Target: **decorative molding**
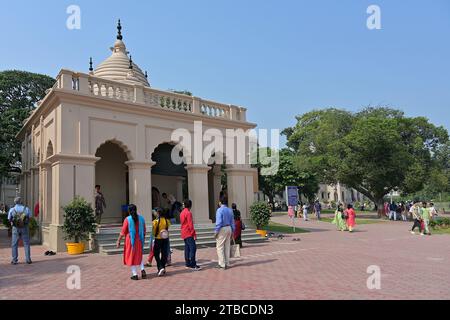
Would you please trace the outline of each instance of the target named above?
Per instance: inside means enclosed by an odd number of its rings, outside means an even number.
[[[130,161],[126,161],[125,164],[131,169],[151,169],[156,163],[157,162],[149,161],[138,161],[132,160]]]

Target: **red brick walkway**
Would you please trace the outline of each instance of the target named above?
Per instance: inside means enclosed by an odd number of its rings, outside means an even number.
[[[148,268],[149,279],[136,282],[129,280],[129,269],[122,265],[121,256],[102,256],[95,254],[76,256],[61,254],[51,257],[44,256],[45,248],[38,246],[32,248],[33,265],[10,265],[10,251],[1,241],[0,256],[0,299],[21,299],[25,296],[34,299],[146,299],[352,299],[450,299],[450,235],[414,236],[409,233],[410,222],[388,222],[359,226],[354,234],[337,232],[330,223],[311,221],[296,223],[313,232],[287,237],[282,240],[271,240],[266,243],[249,245],[242,250],[243,259],[235,260],[231,269],[224,271],[213,268],[216,259],[215,248],[198,249],[198,259],[204,270],[196,273],[183,268],[183,251],[175,251],[173,258],[175,265],[169,268],[166,277],[155,278],[155,268]],[[66,271],[71,264],[81,267],[81,290],[70,290],[66,288],[66,281],[69,276]],[[371,265],[378,265],[381,269],[381,290],[368,290],[366,283],[368,276],[367,267]],[[274,217],[275,222],[290,223],[286,217]],[[301,242],[292,241],[292,237],[301,237]],[[19,257],[23,262],[23,248]]]

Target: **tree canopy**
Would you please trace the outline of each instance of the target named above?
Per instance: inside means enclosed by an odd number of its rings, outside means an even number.
[[[318,186],[319,182],[314,174],[308,171],[304,170],[296,164],[295,154],[290,150],[286,148],[279,151],[270,150],[268,147],[265,151],[260,149],[259,155],[262,151],[267,152],[268,156],[272,156],[273,152],[279,152],[279,161],[278,170],[274,170],[273,174],[265,175],[259,175],[259,183],[261,191],[267,196],[269,197],[269,201],[273,204],[273,200],[276,195],[282,194],[286,186],[295,186],[299,187],[299,191],[309,200],[313,200],[319,188]]]
[[[407,193],[423,189],[431,172],[442,167],[436,157],[448,141],[448,131],[442,127],[437,127],[423,117],[406,117],[402,111],[389,108],[366,108],[359,112],[355,113],[333,108],[328,109],[311,111],[298,117],[296,126],[283,131],[288,140],[287,145],[295,154],[297,163],[317,175],[321,182],[330,183],[340,182],[362,193],[379,206],[390,191],[395,189]]]
[[[11,167],[20,162],[21,143],[16,138],[17,133],[19,132],[24,122],[30,115],[32,111],[36,106],[37,102],[45,96],[46,89],[51,88],[56,80],[45,75],[13,70],[0,72],[0,146],[1,150],[0,157],[0,176],[6,176],[10,172]]]

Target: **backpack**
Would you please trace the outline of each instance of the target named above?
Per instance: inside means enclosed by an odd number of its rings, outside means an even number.
[[[12,223],[14,227],[19,228],[24,228],[28,223],[28,217],[22,218],[21,217],[22,213],[23,215],[25,211],[25,206],[23,211],[19,213],[13,208],[14,213],[12,216],[13,220]]]

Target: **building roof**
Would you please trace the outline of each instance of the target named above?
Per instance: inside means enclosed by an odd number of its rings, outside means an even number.
[[[150,88],[150,85],[147,78],[137,64],[134,63],[131,56],[127,50],[121,32],[122,27],[119,20],[117,28],[118,30],[117,39],[114,44],[114,46],[110,48],[112,52],[111,56],[99,64],[92,74],[98,77],[110,80],[123,82],[129,84],[139,84]]]

